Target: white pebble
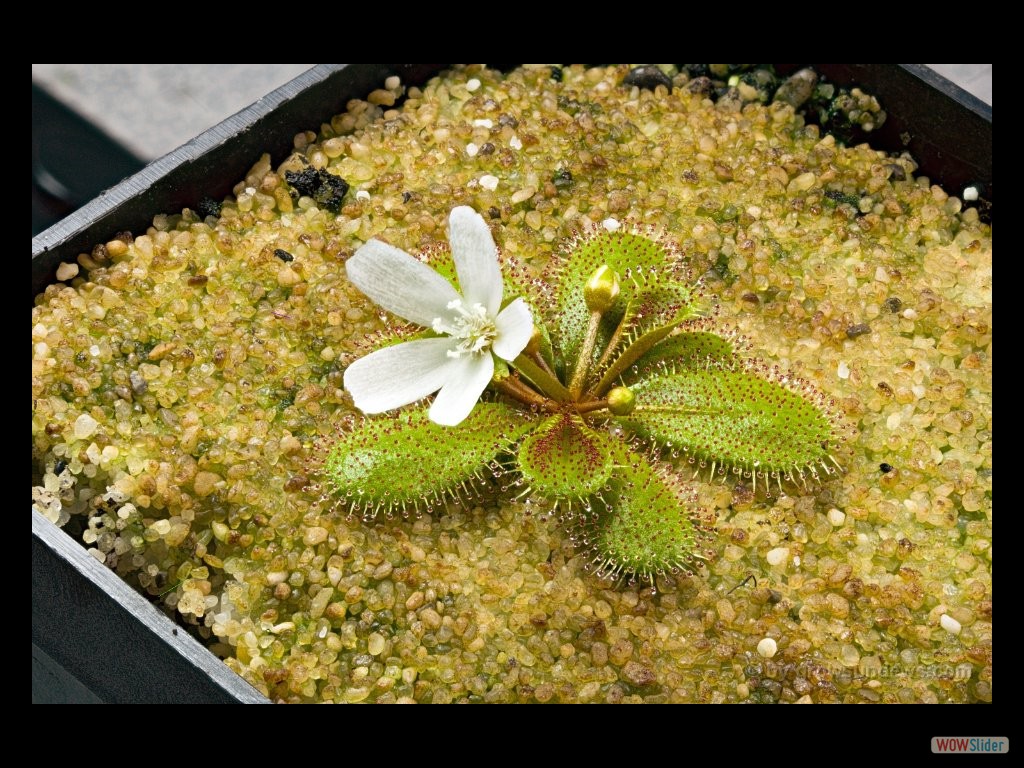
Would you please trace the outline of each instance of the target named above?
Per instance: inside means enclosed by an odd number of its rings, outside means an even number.
[[[471,78],[466,84],[466,89],[470,92],[474,92],[480,88],[481,84],[480,80],[476,78]]]
[[[884,283],[890,283],[890,277],[888,271],[884,267],[880,266],[876,268],[876,271],[874,277],[875,280]]]
[[[850,368],[847,362],[843,361],[840,361],[837,368],[837,376],[841,379],[848,379],[850,375]]]
[[[472,125],[475,127],[480,127],[484,128],[489,129],[493,127],[493,122],[489,119],[483,118],[485,119],[474,119]]]
[[[486,189],[493,191],[498,187],[499,179],[492,175],[488,174],[481,177],[479,181],[480,185]]]
[[[94,434],[98,426],[98,422],[88,414],[81,414],[76,420],[74,424],[74,435],[76,439],[86,439]]]
[[[968,202],[977,201],[979,197],[979,191],[977,187],[969,186],[964,189],[963,194],[963,200]]]
[[[365,190],[358,190],[355,196],[357,200],[369,200],[371,196],[369,192]]]
[[[918,316],[917,312],[913,308],[909,308],[903,311],[902,316],[906,319],[911,320],[915,320]]]
[[[610,218],[605,219],[602,223],[602,225],[607,231],[612,232],[618,231],[621,227],[621,223],[614,218]]]
[[[466,145],[466,153],[471,157],[475,157],[479,151],[479,147],[474,143],[471,142]]]
[[[523,145],[521,140],[517,136],[513,136],[509,141],[509,145],[512,149],[517,150],[521,149]]]
[[[516,191],[510,198],[510,202],[513,204],[518,204],[531,198],[536,193],[536,189],[532,187],[526,187]]]
[[[766,554],[766,561],[773,566],[778,566],[784,564],[789,556],[789,549],[784,547],[779,547],[771,550]]]
[[[846,517],[844,512],[836,508],[833,508],[828,511],[827,516],[830,523],[835,527],[839,527],[844,524]]]
[[[886,421],[886,425],[889,430],[894,430],[898,429],[902,421],[902,414],[898,412],[892,414],[888,417]]]
[[[389,90],[394,90],[400,87],[401,82],[400,77],[395,75],[388,77],[385,81],[385,88]]]
[[[63,281],[70,280],[79,274],[79,265],[76,263],[72,263],[62,262],[58,267],[56,271],[56,276],[59,281]]]
[[[940,618],[940,624],[943,629],[954,635],[959,635],[962,628],[961,624],[956,620],[947,614],[943,614]]]
[[[757,650],[760,655],[765,658],[772,658],[776,654],[778,649],[776,640],[769,638],[764,638],[757,644]]]

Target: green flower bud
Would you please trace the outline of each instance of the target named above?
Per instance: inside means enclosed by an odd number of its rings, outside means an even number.
[[[631,389],[619,386],[610,390],[607,395],[608,409],[612,414],[619,416],[624,416],[629,414],[634,410],[635,404],[635,397]]]
[[[614,305],[620,291],[618,276],[608,265],[602,265],[590,277],[584,287],[584,297],[588,308],[593,312],[606,312]]]

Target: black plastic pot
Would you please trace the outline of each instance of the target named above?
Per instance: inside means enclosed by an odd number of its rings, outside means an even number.
[[[86,553],[84,548],[33,510],[32,537],[33,700],[128,702],[264,702],[268,701],[142,596]],[[32,296],[53,281],[58,264],[111,239],[118,231],[144,231],[156,213],[193,208],[202,197],[223,198],[263,152],[269,151],[276,165],[288,155],[296,132],[317,126],[342,110],[349,99],[366,95],[394,73],[410,84],[422,83],[445,65],[358,64],[317,66],[110,189],[32,241]],[[979,185],[987,215],[992,211],[992,137],[991,108],[922,65],[857,65],[813,64],[816,69],[838,85],[857,84],[878,97],[889,115],[884,127],[870,137],[873,146],[890,151],[909,150],[932,180],[956,195],[968,184]],[[781,70],[795,69],[798,65],[775,65]]]

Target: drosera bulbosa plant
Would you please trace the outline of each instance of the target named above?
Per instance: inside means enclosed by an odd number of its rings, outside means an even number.
[[[438,246],[419,259],[373,239],[348,261],[349,280],[380,305],[405,321],[372,341],[377,350],[350,362],[344,382],[364,416],[347,416],[334,439],[322,441],[316,460],[326,503],[362,517],[430,512],[439,504],[481,491],[492,480],[518,501],[556,511],[597,575],[653,583],[656,575],[692,569],[711,556],[712,515],[697,506],[692,480],[705,473],[710,479],[739,478],[770,493],[792,482],[805,487],[843,469],[838,454],[849,433],[834,404],[811,384],[748,356],[743,341],[716,324],[713,304],[687,270],[685,257],[667,237],[653,229],[610,220],[572,238],[540,278],[530,279],[524,267],[501,258],[484,220],[467,206],[451,211],[448,247]]]

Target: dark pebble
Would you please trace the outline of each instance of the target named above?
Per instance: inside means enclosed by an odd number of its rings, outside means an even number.
[[[502,113],[498,118],[498,122],[500,126],[514,128],[518,127],[518,120],[514,117],[506,113]]]
[[[561,189],[571,187],[573,181],[573,177],[570,171],[566,169],[560,169],[552,176],[552,181],[556,188]]]
[[[636,687],[644,687],[649,686],[656,682],[657,678],[653,670],[647,665],[631,660],[626,663],[622,670],[623,677]]]
[[[818,76],[813,70],[805,68],[798,71],[784,81],[777,90],[774,97],[774,102],[782,102],[790,104],[795,110],[809,100],[818,81]]]
[[[54,474],[58,476],[67,468],[68,464],[66,460],[61,459],[56,462],[54,469]]]
[[[724,79],[737,72],[741,72],[754,67],[754,64],[708,64],[708,69],[713,76]]]
[[[196,205],[196,211],[201,217],[205,218],[209,216],[219,217],[221,213],[221,203],[208,196],[203,196]]]
[[[671,79],[659,68],[653,65],[641,65],[631,70],[622,81],[622,85],[633,86],[653,90],[659,85],[663,85],[671,92],[672,86]]]
[[[902,301],[897,297],[889,297],[884,303],[884,307],[890,312],[895,314],[899,312],[903,305]]]
[[[715,91],[714,83],[707,77],[697,77],[687,83],[686,88],[689,92],[703,96],[711,96]]]
[[[678,65],[681,71],[685,72],[690,78],[704,77],[708,77],[710,73],[707,64],[683,64]]]
[[[335,213],[340,212],[344,197],[349,189],[349,185],[344,179],[325,170],[319,170],[312,168],[307,168],[300,172],[285,172],[285,180],[301,195],[311,197],[319,206]]]
[[[320,185],[320,178],[319,173],[316,169],[309,167],[300,172],[287,171],[285,174],[286,181],[301,195],[312,197]]]
[[[839,190],[831,189],[825,191],[824,195],[826,199],[836,204],[845,203],[857,209],[860,201],[860,197],[855,195],[849,195],[845,194]]]
[[[294,260],[294,256],[286,250],[278,248],[274,250],[274,255],[281,260],[285,262],[290,262]]]
[[[133,394],[140,397],[148,391],[148,384],[143,376],[137,371],[132,371],[129,375],[129,380]]]
[[[488,211],[488,214],[491,219],[499,219],[501,215],[500,211],[496,206],[491,206]]]
[[[188,278],[187,283],[190,287],[199,287],[205,285],[208,281],[208,276],[204,275],[193,275]]]
[[[782,692],[782,686],[778,681],[767,679],[762,679],[760,683],[761,690],[773,701],[778,701]]]
[[[891,472],[894,468],[889,464],[884,462],[879,465],[879,470],[883,473],[887,473]]]
[[[553,81],[557,82],[561,82],[563,78],[563,71],[561,67],[555,66],[551,66],[550,69],[551,73],[550,76]]]
[[[490,142],[486,142],[480,147],[479,154],[484,156],[488,156],[492,154],[497,150],[494,144]]]
[[[284,491],[293,493],[302,490],[308,482],[308,478],[300,473],[295,475],[291,476],[284,486]]]
[[[848,338],[853,339],[859,336],[869,334],[871,330],[869,325],[865,323],[853,324],[846,329],[846,334]]]

